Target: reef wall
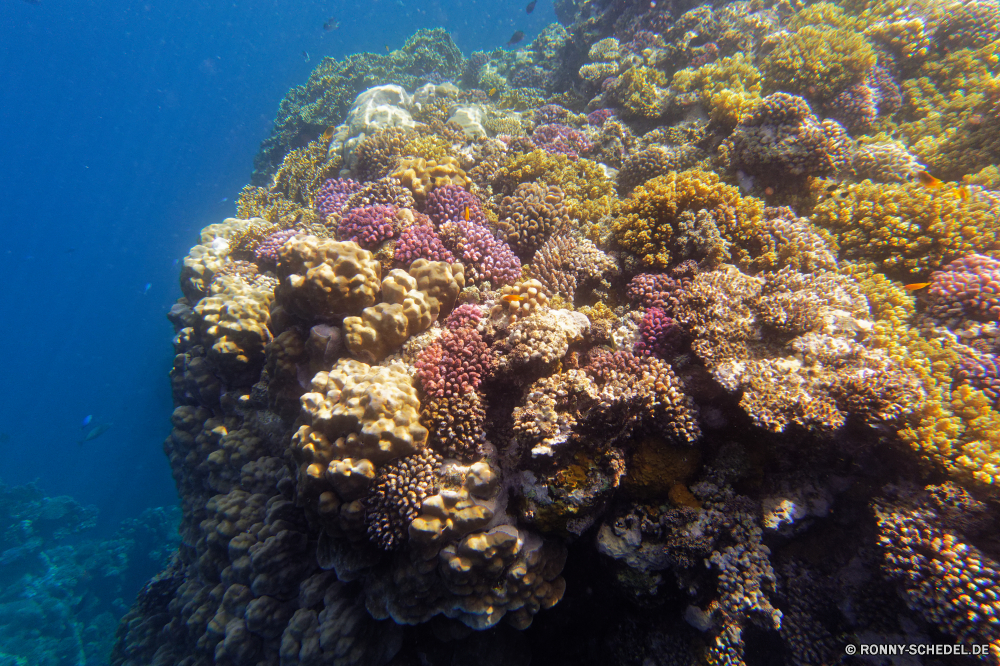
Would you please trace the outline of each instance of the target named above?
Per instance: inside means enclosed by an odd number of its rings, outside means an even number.
[[[205,228],[183,264],[180,299],[174,307],[173,430],[164,445],[183,502],[182,545],[171,565],[148,584],[118,630],[113,664],[466,664],[487,653],[495,664],[851,664],[845,645],[950,642],[993,647],[980,661],[1000,664],[1000,576],[996,482],[1000,460],[1000,196],[992,129],[1000,123],[996,70],[1000,15],[994,2],[735,3],[698,7],[567,0],[556,4],[561,19],[522,49],[461,55],[442,31],[418,32],[400,52],[325,62],[285,100],[234,217]]]

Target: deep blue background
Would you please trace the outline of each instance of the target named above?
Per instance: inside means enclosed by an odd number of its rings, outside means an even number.
[[[554,18],[550,1],[540,0],[532,16],[524,15],[524,2],[414,2],[370,0],[365,3],[255,0],[246,2],[91,0],[0,0],[0,274],[0,480],[12,486],[36,479],[47,494],[66,494],[101,508],[100,532],[110,533],[122,518],[138,515],[143,508],[177,501],[160,443],[169,432],[171,329],[164,315],[179,294],[177,262],[196,241],[199,229],[234,213],[233,200],[249,178],[253,156],[268,133],[280,99],[291,86],[304,82],[320,57],[397,48],[417,28],[444,26],[465,53],[502,46],[516,28],[525,31],[527,44]],[[105,435],[80,445],[81,421],[88,414],[113,425]],[[339,29],[326,33],[321,25],[331,16],[340,19]]]

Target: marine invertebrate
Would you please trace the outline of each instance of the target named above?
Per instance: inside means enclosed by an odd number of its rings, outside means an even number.
[[[442,223],[439,228],[439,234],[447,247],[455,254],[468,270],[468,279],[477,283],[488,281],[494,285],[506,284],[514,281],[520,276],[521,270],[520,260],[505,242],[494,237],[486,226],[462,219]]]
[[[359,180],[365,182],[377,180],[388,176],[398,167],[400,158],[406,153],[403,148],[417,136],[416,132],[412,128],[391,126],[378,129],[366,137],[358,144],[353,153],[353,159],[355,163],[355,171]]]
[[[985,505],[957,486],[950,484],[943,486],[928,486],[922,493],[889,487],[889,493],[875,504],[875,512],[879,528],[879,544],[886,573],[903,589],[908,606],[941,630],[960,641],[989,645],[994,655],[1000,648],[1000,608],[994,591],[1000,583],[1000,564],[971,543],[963,533],[963,527],[986,521]]]
[[[615,239],[621,247],[637,255],[644,266],[666,268],[688,258],[707,258],[711,261],[719,261],[731,256],[739,263],[762,266],[772,261],[766,254],[774,243],[762,227],[763,205],[758,200],[741,196],[736,188],[720,182],[715,174],[698,170],[688,170],[655,178],[638,187],[617,206],[611,226]],[[688,247],[688,229],[705,240],[691,239],[693,247]],[[699,220],[695,215],[702,212],[708,213]]]
[[[464,219],[468,210],[468,221],[485,226],[486,220],[480,199],[465,189],[457,185],[443,185],[433,189],[428,195],[424,204],[424,211],[437,226],[446,222]]]
[[[763,85],[769,91],[782,91],[820,101],[828,100],[853,83],[859,82],[876,63],[875,51],[864,35],[848,28],[806,25],[782,40],[762,61]]]
[[[652,307],[647,309],[639,326],[639,339],[636,343],[634,349],[635,355],[646,356],[654,356],[661,359],[668,359],[680,350],[684,341],[684,333],[678,324],[673,320],[660,308]]]
[[[743,117],[732,135],[734,161],[737,166],[769,183],[777,183],[784,179],[801,179],[809,175],[813,176],[839,172],[849,166],[852,144],[843,127],[833,120],[819,121],[812,113],[807,102],[803,98],[779,92],[765,97],[753,112]]]
[[[365,249],[376,250],[383,241],[394,238],[397,232],[396,208],[390,205],[375,205],[351,209],[341,217],[337,229],[337,238],[342,241],[353,241]]]
[[[699,160],[705,157],[704,152],[695,145],[685,145],[670,147],[654,145],[640,151],[631,153],[624,159],[617,178],[617,183],[622,193],[628,193],[637,186],[656,177],[665,175],[672,171],[683,171],[694,167]]]
[[[436,187],[447,185],[457,185],[468,189],[470,182],[456,159],[450,156],[446,156],[438,160],[426,160],[422,157],[401,159],[397,169],[391,175],[413,192],[414,197],[420,202],[424,200],[429,192]]]
[[[537,126],[530,136],[537,147],[547,152],[565,155],[572,158],[579,157],[582,153],[586,153],[592,149],[592,144],[582,132],[566,125],[550,123]]]
[[[416,372],[420,387],[427,396],[437,399],[450,398],[457,398],[478,388],[484,376],[488,375],[490,367],[488,349],[479,332],[471,328],[463,327],[448,331],[424,350],[415,364]]]
[[[399,264],[407,266],[416,260],[422,258],[431,261],[441,261],[452,263],[455,259],[451,252],[446,248],[432,225],[428,223],[424,224],[414,224],[401,231],[394,250],[394,260]]]
[[[340,242],[320,239],[314,236],[299,236],[286,243],[281,250],[280,272],[283,280],[274,294],[281,305],[298,316],[311,320],[340,317],[358,312],[375,303],[381,279],[381,267],[368,251],[351,242]]]
[[[323,218],[340,213],[350,196],[361,189],[362,184],[350,178],[329,178],[323,182],[314,199],[315,205],[317,210]]]
[[[437,492],[437,472],[441,462],[441,456],[430,450],[425,449],[417,453],[395,460],[381,467],[372,483],[372,492],[367,496],[365,521],[369,538],[386,551],[400,548],[406,540],[409,524],[420,514],[420,506],[424,499]]]
[[[505,198],[501,201],[499,215],[501,219],[499,226],[504,239],[520,257],[530,258],[551,234],[566,231],[570,224],[564,193],[558,186],[551,185],[547,187],[537,183],[521,183],[511,196]]]
[[[652,119],[661,116],[666,110],[670,100],[668,88],[669,82],[663,72],[648,67],[632,66],[625,70],[609,87],[606,93],[615,106],[620,107],[624,115],[640,118]]]
[[[975,198],[964,201],[960,198],[936,193],[917,183],[877,184],[866,181],[842,186],[837,196],[823,197],[813,209],[812,223],[833,232],[840,250],[840,258],[857,258],[876,263],[881,271],[908,282],[918,281],[944,264],[964,254],[1000,251],[1000,243],[997,239],[1000,223],[986,200]]]
[[[695,95],[707,111],[712,120],[727,127],[734,127],[744,114],[752,112],[762,98],[762,74],[753,64],[750,58],[744,53],[737,53],[714,62],[680,70],[674,74],[671,87],[679,96]]]
[[[551,295],[559,295],[570,303],[576,302],[579,294],[581,303],[592,300],[597,293],[608,293],[611,287],[610,279],[618,274],[618,266],[614,259],[599,249],[592,241],[568,236],[553,235],[535,254],[529,267],[531,276],[537,279]]]

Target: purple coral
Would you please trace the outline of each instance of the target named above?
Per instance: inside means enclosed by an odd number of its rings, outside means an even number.
[[[656,308],[663,310],[670,310],[673,297],[683,286],[667,274],[638,274],[630,281],[627,287],[627,293],[629,300],[635,307]]]
[[[869,72],[863,82],[850,86],[838,94],[825,107],[827,113],[840,122],[850,131],[867,132],[871,130],[877,117],[892,115],[901,108],[902,96],[898,85],[885,67],[874,66]]]
[[[448,331],[423,351],[415,364],[417,377],[426,396],[430,398],[440,400],[449,397],[458,397],[477,388],[490,368],[488,347],[477,330],[470,328],[461,328]]]
[[[639,328],[639,338],[634,347],[635,354],[641,356],[653,356],[663,359],[667,359],[676,354],[683,344],[684,340],[684,332],[678,323],[667,315],[661,308],[652,307],[647,309]]]
[[[481,225],[486,225],[486,218],[483,212],[481,201],[474,195],[457,185],[446,185],[436,187],[428,194],[425,204],[425,212],[437,226],[446,222],[464,219],[465,208],[469,209],[469,221]]]
[[[982,354],[973,352],[964,356],[955,371],[955,375],[958,379],[966,381],[975,388],[982,391],[996,407],[1000,408],[1000,359],[994,354]]]
[[[614,109],[602,108],[592,112],[587,115],[587,120],[590,125],[601,127],[606,123],[606,121],[615,115]]]
[[[521,277],[521,262],[507,243],[494,237],[486,226],[462,219],[442,224],[441,232],[446,244],[460,259],[467,269],[467,275],[475,282],[489,281],[493,287],[514,282]]]
[[[566,125],[554,124],[548,124],[537,127],[532,134],[531,138],[538,147],[551,154],[559,154],[566,155],[572,158],[578,158],[580,154],[591,150],[592,144],[583,133]]]
[[[1000,321],[1000,261],[984,255],[972,254],[949,263],[940,271],[933,272],[927,294],[930,304],[929,311],[933,316],[943,319],[973,319],[981,321]]]
[[[403,230],[400,234],[396,245],[394,258],[396,262],[404,266],[408,266],[413,262],[421,258],[431,261],[455,262],[455,257],[444,245],[431,223],[415,224]]]
[[[396,207],[389,205],[374,205],[352,209],[342,217],[337,230],[338,238],[343,241],[353,241],[367,249],[375,249],[385,240],[394,237],[396,228]]]
[[[450,313],[445,321],[445,325],[448,329],[453,330],[477,326],[483,315],[482,309],[478,306],[473,304],[466,303],[457,307]]]
[[[273,232],[263,239],[254,251],[255,258],[259,264],[265,264],[276,265],[278,262],[280,248],[290,239],[300,232],[298,229],[284,229]]]
[[[546,104],[535,110],[533,118],[535,123],[540,125],[558,123],[565,120],[569,114],[568,110],[560,105],[552,104]]]
[[[332,214],[339,214],[350,196],[362,189],[362,184],[350,178],[332,178],[324,181],[315,199],[316,209],[324,218]]]

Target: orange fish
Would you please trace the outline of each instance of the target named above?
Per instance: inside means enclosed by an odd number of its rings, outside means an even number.
[[[921,171],[914,174],[914,179],[928,190],[938,190],[942,188],[944,184],[941,180],[933,176],[926,171]]]
[[[334,134],[335,126],[330,125],[324,132],[322,136],[322,141],[330,141]]]
[[[932,282],[922,282],[920,283],[913,283],[904,285],[904,288],[909,291],[917,291],[925,288],[929,286]]]
[[[964,202],[968,201],[970,197],[970,193],[968,188],[965,185],[956,187],[954,190],[950,191],[954,196]]]
[[[509,303],[516,303],[522,300],[521,296],[517,294],[508,294],[501,297],[503,298],[501,299]]]
[[[470,221],[470,210],[469,206],[465,206],[463,212],[463,217],[464,221]]]

